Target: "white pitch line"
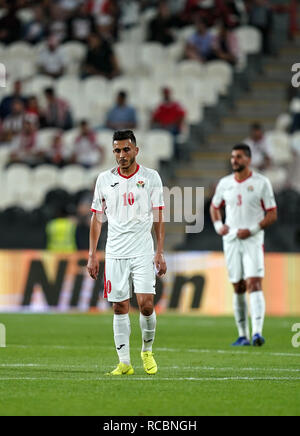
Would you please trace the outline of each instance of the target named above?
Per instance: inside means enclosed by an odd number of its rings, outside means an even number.
[[[231,350],[225,350],[195,349],[181,349],[171,348],[159,347],[154,349],[157,351],[164,352],[191,353],[227,354],[236,355],[257,355],[283,357],[295,357],[300,358],[300,352],[296,353],[265,352],[263,351],[259,352],[255,351],[241,351],[234,348]],[[80,350],[85,349],[99,349],[112,350],[114,346],[103,346],[94,344],[89,346],[67,345],[8,345],[6,349],[7,350],[10,348],[33,348],[40,347],[51,349],[76,349]],[[135,347],[131,347],[132,350],[140,350],[140,348]]]
[[[85,382],[106,381],[141,381],[200,381],[198,382],[205,381],[300,381],[300,377],[177,377],[158,377],[154,376],[142,377],[127,376],[123,377],[113,377],[105,376],[107,377],[85,378],[52,378],[24,377],[0,377],[0,381],[57,381],[66,381],[77,382],[81,381]]]
[[[270,371],[275,372],[284,372],[299,373],[300,369],[288,368],[277,368],[271,367],[266,368],[240,367],[242,368],[234,367],[218,367],[196,366],[159,366],[159,370],[171,370],[175,369],[179,370],[198,371],[242,371],[251,372],[258,371],[266,372]],[[2,368],[44,368],[66,370],[73,369],[90,371],[88,370],[101,370],[103,366],[97,365],[70,365],[48,364],[43,364],[29,363],[25,364],[17,363],[2,363],[0,366]],[[134,366],[135,368],[140,369],[143,367],[141,366]]]

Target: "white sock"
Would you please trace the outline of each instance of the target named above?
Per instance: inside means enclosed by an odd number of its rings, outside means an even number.
[[[258,334],[262,335],[265,313],[265,301],[263,291],[259,291],[255,292],[251,292],[250,295],[250,305],[252,325],[252,336],[256,334]]]
[[[248,308],[246,296],[246,293],[240,294],[234,293],[233,299],[233,303],[234,313],[236,324],[238,331],[239,337],[245,337],[249,339],[249,331],[248,312]]]
[[[149,316],[144,316],[141,312],[140,315],[140,325],[142,333],[142,352],[148,351],[152,351],[152,346],[154,341],[156,325],[156,314],[154,310],[153,313]]]
[[[113,322],[114,339],[117,353],[118,353],[119,361],[128,365],[130,365],[130,347],[129,343],[130,331],[130,323],[129,314],[123,315],[114,315]]]

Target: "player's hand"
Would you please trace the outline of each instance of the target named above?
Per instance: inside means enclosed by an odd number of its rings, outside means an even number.
[[[224,236],[228,234],[230,230],[229,226],[225,225],[220,229],[219,234],[222,236]]]
[[[89,256],[88,264],[87,265],[87,269],[90,276],[95,280],[97,279],[99,271],[99,263],[97,259],[96,255],[92,255],[94,256]]]
[[[164,256],[162,253],[156,253],[154,260],[155,265],[157,273],[158,276],[160,277],[164,275],[166,273],[167,269],[167,268]]]
[[[248,238],[252,235],[251,234],[250,230],[246,229],[239,229],[237,233],[237,236],[238,238],[243,240]]]

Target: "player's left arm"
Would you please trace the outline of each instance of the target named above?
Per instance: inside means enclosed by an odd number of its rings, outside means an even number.
[[[164,250],[165,230],[165,226],[163,212],[162,208],[161,209],[153,210],[154,218],[154,229],[156,237],[157,243],[157,247],[155,256],[154,260],[158,276],[161,276],[165,274],[167,270],[166,262],[164,256]]]
[[[238,238],[242,239],[246,239],[256,234],[261,230],[263,230],[275,223],[277,219],[277,209],[273,191],[271,184],[268,179],[267,181],[266,179],[263,191],[262,201],[263,205],[267,207],[266,212],[264,219],[251,229],[240,229],[237,234]]]

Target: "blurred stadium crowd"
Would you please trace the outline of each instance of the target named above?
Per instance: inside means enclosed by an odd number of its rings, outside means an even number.
[[[1,248],[42,248],[46,246],[46,223],[59,216],[63,217],[68,213],[77,216],[77,248],[87,248],[89,209],[93,186],[97,173],[115,164],[111,148],[112,130],[130,128],[135,130],[138,141],[141,145],[141,163],[160,170],[163,163],[188,161],[190,138],[204,124],[207,109],[214,110],[224,98],[230,99],[234,84],[249,80],[248,72],[259,65],[264,56],[272,54],[272,34],[274,13],[290,13],[289,5],[258,0],[87,0],[40,0],[0,0],[0,60],[7,69],[7,87],[0,89],[0,219],[2,229],[9,229],[0,239]],[[300,139],[300,102],[294,89],[290,96],[290,112],[280,115],[272,132],[265,132],[259,121],[251,126],[249,138],[242,138],[252,147],[254,167],[267,173],[279,193],[288,188],[294,192],[296,204],[299,205],[300,180],[294,178],[292,184],[289,177],[292,165],[294,173],[299,173]],[[294,21],[291,17],[286,32],[292,37]]]

